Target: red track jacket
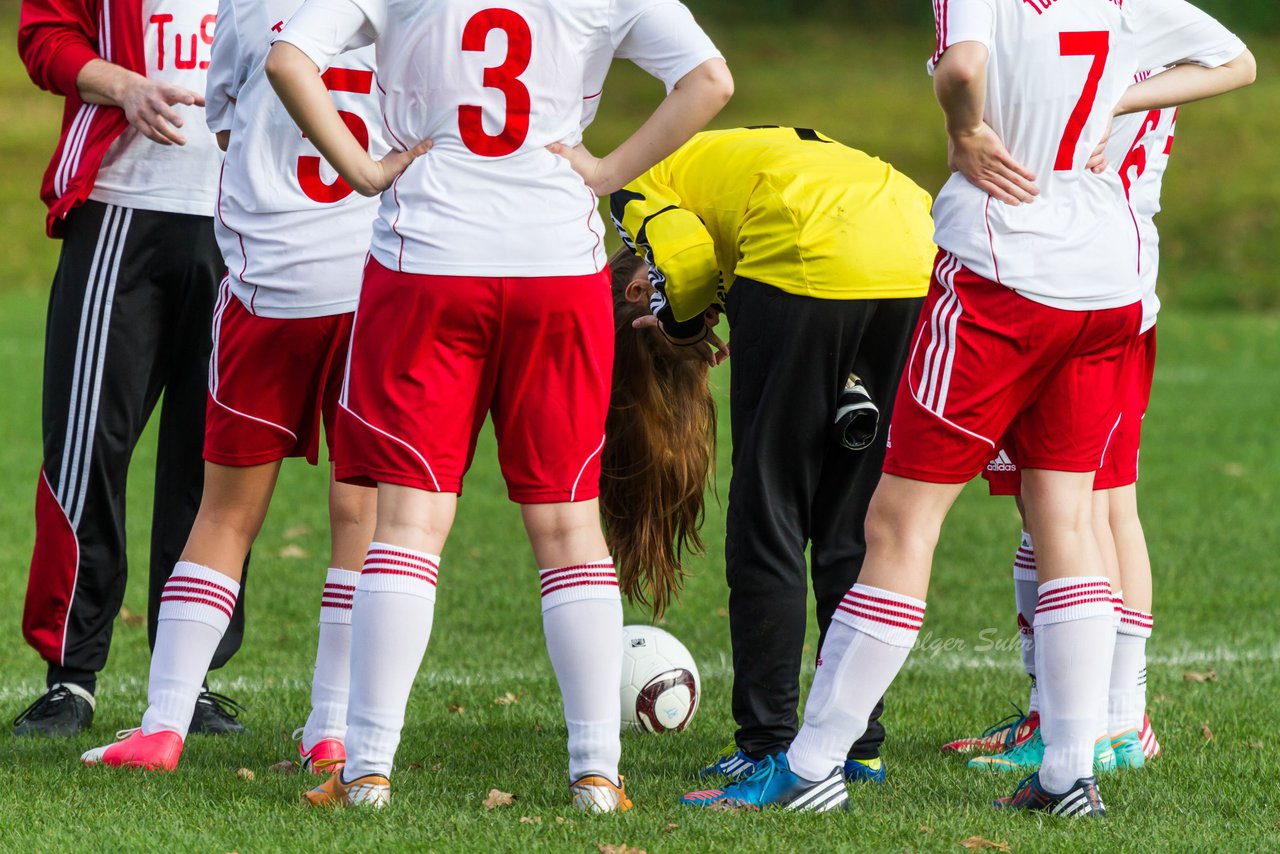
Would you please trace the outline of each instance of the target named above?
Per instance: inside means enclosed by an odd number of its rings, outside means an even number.
[[[42,88],[65,97],[65,104],[60,141],[42,181],[41,197],[48,207],[47,232],[52,237],[60,237],[64,218],[75,207],[84,202],[92,191],[102,159],[112,143],[130,126],[121,108],[88,104],[80,99],[76,84],[77,75],[86,64],[97,57],[146,75],[140,0],[22,0],[18,40],[19,54],[32,80]]]

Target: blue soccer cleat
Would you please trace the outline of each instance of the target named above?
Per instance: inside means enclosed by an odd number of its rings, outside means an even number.
[[[844,763],[843,772],[846,781],[852,783],[870,783],[883,784],[886,780],[886,767],[882,757],[875,757],[870,759],[849,759]]]
[[[1038,772],[1024,778],[1011,796],[994,801],[996,809],[1037,811],[1068,818],[1105,818],[1106,812],[1094,777],[1079,778],[1067,792],[1060,794],[1050,793],[1041,786]]]
[[[694,792],[684,795],[679,802],[683,805],[711,809],[730,810],[757,810],[771,806],[794,811],[810,811],[821,812],[848,808],[848,794],[845,786],[843,768],[837,766],[824,780],[812,781],[803,779],[790,770],[784,752],[759,761],[756,771],[748,777],[725,788]]]
[[[730,744],[720,752],[715,762],[700,771],[698,777],[703,778],[718,776],[726,778],[732,783],[752,775],[762,760],[752,759],[734,744]]]

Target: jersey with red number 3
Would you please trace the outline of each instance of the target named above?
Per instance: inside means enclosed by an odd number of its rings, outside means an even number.
[[[302,135],[271,88],[264,71],[264,59],[272,41],[303,0],[220,0],[218,28],[214,40],[206,94],[206,119],[212,131],[230,131],[231,139],[221,175],[215,228],[233,292],[252,313],[272,317],[314,317],[354,311],[379,200],[358,195],[324,162],[312,144]],[[337,56],[321,76],[345,123],[374,157],[383,157],[388,151],[379,100],[372,48],[363,48]]]
[[[431,152],[415,161],[383,195],[371,251],[389,269],[421,274],[518,277],[592,274],[605,266],[603,231],[594,195],[563,159],[545,150],[550,143],[576,144],[598,94],[610,61],[616,56],[629,58],[671,87],[693,68],[720,54],[678,0],[307,0],[278,38],[299,48],[322,68],[340,49],[375,43],[387,125],[396,147],[406,149],[427,138],[433,141]]]
[[[956,172],[944,187],[935,202],[936,242],[977,273],[1038,302],[1071,311],[1125,306],[1139,300],[1139,234],[1118,175],[1113,170],[1098,176],[1085,168],[1089,157],[1106,133],[1109,117],[1137,69],[1137,55],[1125,8],[1143,0],[934,0],[939,48],[928,65],[931,72],[945,50],[960,42],[978,42],[989,49],[985,118],[1015,159],[1035,174],[1041,193],[1032,203],[1015,207],[994,199]]]

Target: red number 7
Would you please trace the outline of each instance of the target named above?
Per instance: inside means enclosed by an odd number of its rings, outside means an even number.
[[[1100,82],[1109,53],[1109,33],[1105,31],[1060,33],[1060,55],[1064,57],[1071,56],[1093,56],[1093,61],[1089,70],[1081,96],[1072,112],[1059,145],[1054,167],[1055,171],[1068,171],[1072,169],[1076,149],[1097,97]]]

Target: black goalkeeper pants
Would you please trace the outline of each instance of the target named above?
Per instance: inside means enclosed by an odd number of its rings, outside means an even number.
[[[889,419],[922,299],[824,300],[794,295],[752,280],[737,279],[726,297],[732,349],[730,399],[733,471],[729,493],[725,555],[734,668],[733,705],[737,745],[754,759],[786,749],[797,733],[799,681],[807,620],[807,587],[811,576],[820,636],[815,659],[837,605],[859,577],[866,548],[864,526],[866,511],[881,474]],[[881,413],[878,433],[873,445],[862,451],[848,451],[832,435],[838,396],[851,372],[861,377]],[[884,738],[881,699],[864,734],[849,754],[852,759],[877,757]]]
[[[126,586],[125,483],[134,446],[162,396],[156,463],[150,551],[149,640],[153,645],[160,594],[186,542],[199,505],[203,482],[202,448],[213,307],[224,268],[210,218],[147,211],[91,202],[70,213],[49,301],[45,346],[43,392],[43,463],[36,495],[36,533],[23,619],[24,636],[48,663],[48,682],[71,681],[92,690],[107,660],[114,620],[120,610]],[[223,665],[240,646],[244,626],[243,593],[211,667]]]

